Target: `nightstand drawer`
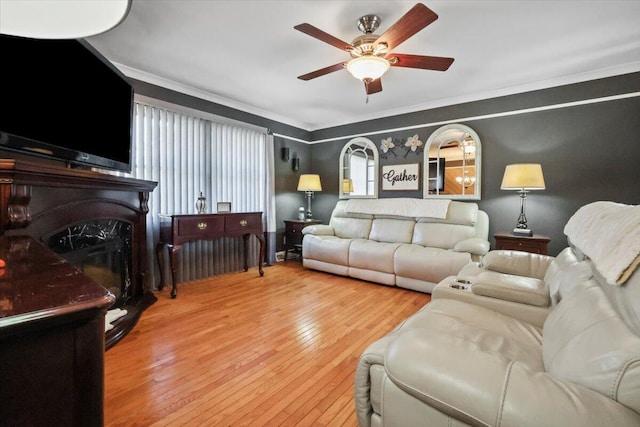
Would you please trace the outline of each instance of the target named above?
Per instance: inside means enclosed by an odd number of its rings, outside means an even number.
[[[496,233],[494,237],[496,241],[496,250],[515,250],[539,254],[543,255],[547,255],[548,251],[548,244],[550,240],[547,236],[534,235],[529,237],[527,236],[517,236],[506,233]]]

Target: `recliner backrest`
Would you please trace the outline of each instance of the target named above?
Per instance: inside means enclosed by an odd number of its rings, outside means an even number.
[[[640,274],[637,270],[624,286],[612,286],[607,284],[590,263],[594,277],[589,280],[576,282],[562,297],[561,301],[554,307],[546,320],[543,329],[543,359],[546,370],[556,378],[574,383],[594,390],[640,413],[640,338],[637,327],[633,322],[638,322],[638,309],[640,294]],[[626,312],[623,316],[620,311]]]
[[[561,300],[563,295],[567,294],[574,286],[591,278],[593,274],[591,266],[581,255],[577,254],[571,247],[567,247],[557,255],[549,265],[543,279],[548,287],[552,306],[556,304]]]
[[[342,238],[353,238],[368,239],[371,229],[373,219],[373,215],[365,214],[350,213],[346,212],[346,200],[342,200],[337,202],[332,214],[329,225],[333,228],[336,236]]]

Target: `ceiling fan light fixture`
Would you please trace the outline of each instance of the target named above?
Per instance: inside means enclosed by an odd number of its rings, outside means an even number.
[[[370,56],[363,56],[351,59],[347,64],[347,70],[356,78],[363,81],[371,81],[379,78],[390,68],[390,62],[383,58],[369,55]]]

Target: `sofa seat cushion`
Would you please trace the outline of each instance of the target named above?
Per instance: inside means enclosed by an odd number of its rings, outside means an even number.
[[[305,235],[303,239],[303,257],[323,262],[345,266],[349,266],[349,248],[353,240],[351,239],[340,238],[335,236],[322,235],[318,236],[312,235]]]
[[[393,259],[395,274],[400,277],[404,277],[428,282],[437,283],[448,276],[455,275],[466,265],[471,262],[471,255],[468,253],[454,252],[443,249],[410,244],[403,244],[397,250]]]
[[[350,267],[354,267],[358,269],[364,269],[394,274],[394,254],[400,245],[399,243],[386,243],[369,240],[356,239],[352,243],[349,250],[349,259]]]
[[[637,413],[591,390],[568,383],[563,383],[537,367],[513,359],[509,356],[489,350],[456,334],[434,329],[422,330],[414,329],[401,334],[389,345],[385,354],[385,372],[391,381],[409,396],[388,397],[385,388],[382,400],[383,418],[386,425],[391,425],[384,410],[390,405],[396,405],[410,396],[461,422],[472,425],[533,427],[544,426],[637,426],[640,418]],[[437,425],[452,425],[449,419]],[[432,419],[427,419],[423,425],[432,425]]]
[[[454,334],[488,351],[501,354],[511,359],[520,361],[537,370],[544,370],[542,355],[542,330],[528,323],[494,311],[484,307],[451,299],[438,299],[432,301],[401,324],[400,329],[435,329],[443,331],[448,334]]]

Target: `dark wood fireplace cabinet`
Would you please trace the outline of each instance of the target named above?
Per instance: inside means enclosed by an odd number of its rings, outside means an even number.
[[[156,186],[155,182],[108,175],[87,170],[71,169],[40,163],[11,159],[0,159],[0,236],[30,236],[81,270],[89,277],[115,295],[115,302],[111,308],[127,309],[127,314],[114,323],[114,328],[107,332],[105,338],[105,349],[109,348],[122,338],[134,327],[143,311],[157,300],[147,282],[147,254],[146,221],[149,195]]]

